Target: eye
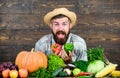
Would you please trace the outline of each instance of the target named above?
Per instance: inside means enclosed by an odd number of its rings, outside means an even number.
[[[57,23],[53,23],[54,26],[59,26],[59,24]]]
[[[70,23],[66,22],[62,24],[65,26],[69,24]]]
[[[53,25],[57,26],[60,24],[56,23]]]

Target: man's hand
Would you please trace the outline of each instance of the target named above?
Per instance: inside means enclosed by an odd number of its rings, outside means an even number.
[[[69,52],[68,56],[66,52],[65,51],[65,50],[62,49],[58,55],[66,62],[69,62],[67,61],[72,62],[72,58],[73,52]]]

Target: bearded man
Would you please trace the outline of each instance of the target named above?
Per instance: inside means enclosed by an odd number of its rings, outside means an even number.
[[[70,32],[73,26],[75,26],[76,21],[77,17],[76,19],[76,14],[74,12],[70,11],[66,8],[57,8],[52,11],[47,13],[44,17],[44,21],[50,28],[52,33],[44,36],[37,41],[35,45],[35,51],[40,51],[45,53],[46,55],[54,53],[53,52],[51,46],[54,44],[58,44],[62,46],[60,52],[56,55],[59,55],[65,62],[69,62],[71,63],[75,61],[82,60],[88,61],[87,60],[87,54],[86,52],[87,48],[85,40],[79,36],[74,34]],[[64,49],[64,44],[66,44],[67,43],[72,43],[74,46],[74,50],[73,50],[67,54]],[[54,52],[55,55],[58,52]]]

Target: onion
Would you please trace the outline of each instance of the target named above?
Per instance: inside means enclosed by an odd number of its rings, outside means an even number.
[[[69,75],[71,75],[71,70],[67,68],[65,68],[64,71],[65,72]]]

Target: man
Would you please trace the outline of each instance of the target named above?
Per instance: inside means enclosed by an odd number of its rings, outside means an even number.
[[[74,34],[70,33],[71,28],[75,25],[76,21],[76,14],[74,12],[67,10],[69,9],[63,8],[59,8],[55,9],[52,11],[46,14],[44,18],[44,22],[49,26],[52,32],[51,34],[46,35],[39,40],[38,41],[35,45],[35,51],[41,51],[45,53],[46,55],[51,54],[53,53],[51,47],[52,45],[56,43],[62,45],[62,49],[58,55],[65,61],[69,62],[73,62],[79,60],[87,60],[87,56],[86,49],[87,49],[86,44],[83,38],[80,37]],[[65,52],[64,47],[63,49],[65,43],[73,43],[74,45],[74,50],[68,54]]]

